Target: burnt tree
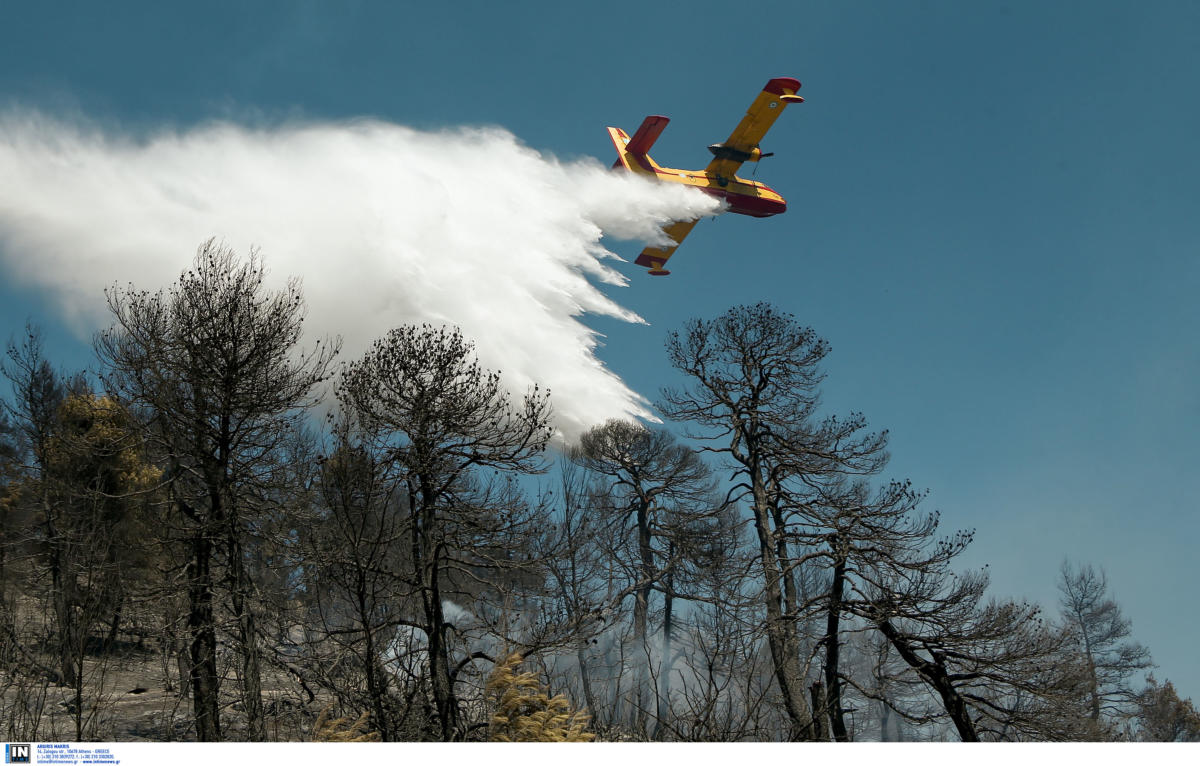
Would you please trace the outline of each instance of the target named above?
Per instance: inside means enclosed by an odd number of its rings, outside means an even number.
[[[140,411],[145,437],[163,461],[165,490],[190,554],[186,567],[191,690],[198,738],[202,741],[220,741],[217,589],[223,586],[241,659],[242,695],[250,740],[264,740],[257,633],[247,549],[256,502],[273,494],[278,454],[308,407],[316,403],[315,389],[328,376],[337,345],[319,341],[308,352],[299,350],[305,308],[299,283],[293,279],[277,292],[265,288],[266,270],[255,252],[242,264],[229,249],[210,240],[199,248],[193,265],[169,290],[152,292],[114,286],[106,293],[115,324],[96,338],[96,352],[105,369],[102,376],[109,390]]]
[[[453,626],[445,613],[445,599],[472,580],[498,581],[498,571],[520,568],[520,562],[507,559],[506,549],[525,533],[532,533],[536,521],[523,510],[506,475],[544,470],[543,454],[551,435],[549,394],[535,386],[515,403],[497,373],[480,367],[471,345],[456,328],[397,327],[375,343],[363,357],[347,366],[336,393],[343,411],[354,420],[399,487],[407,514],[408,584],[419,604],[414,625],[426,636],[427,677],[435,709],[435,735],[445,741],[464,737],[455,682],[463,661],[452,659]]]
[[[668,416],[700,427],[694,435],[707,443],[704,449],[724,456],[735,481],[729,499],[744,501],[749,506],[758,540],[758,560],[766,618],[764,627],[783,704],[790,723],[790,740],[814,740],[818,736],[805,684],[807,650],[799,632],[809,598],[803,578],[809,557],[789,536],[789,517],[812,483],[825,477],[874,473],[885,458],[886,433],[865,432],[865,421],[857,414],[843,419],[818,416],[820,364],[830,347],[809,328],[800,326],[793,317],[764,303],[734,308],[714,320],[691,320],[682,332],[670,333],[666,347],[673,366],[688,377],[685,386],[663,390],[662,409]]]

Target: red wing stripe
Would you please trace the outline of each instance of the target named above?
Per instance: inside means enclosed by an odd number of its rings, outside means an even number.
[[[653,115],[646,117],[625,148],[631,153],[637,155],[645,155],[664,130],[669,121],[667,117],[659,115]]]

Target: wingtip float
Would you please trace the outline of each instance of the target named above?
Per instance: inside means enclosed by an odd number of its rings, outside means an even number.
[[[736,172],[744,162],[755,162],[772,154],[762,152],[758,145],[787,105],[805,101],[796,92],[802,85],[796,78],[778,77],[770,80],[754,100],[746,114],[725,142],[708,146],[714,158],[703,170],[690,171],[661,167],[647,153],[668,124],[670,118],[660,115],[648,115],[632,137],[620,128],[609,127],[608,131],[619,156],[613,167],[666,182],[679,183],[696,188],[726,202],[731,212],[757,217],[766,217],[786,212],[786,201],[776,191],[761,183],[737,177]],[[660,276],[671,273],[663,266],[696,224],[695,220],[676,222],[666,227],[663,232],[675,243],[664,247],[647,247],[636,260],[637,264],[648,268],[651,275]]]

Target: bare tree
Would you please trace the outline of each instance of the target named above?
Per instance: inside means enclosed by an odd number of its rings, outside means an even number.
[[[940,514],[918,512],[924,494],[913,490],[907,481],[893,481],[873,490],[867,481],[835,475],[808,483],[803,499],[791,513],[787,532],[800,548],[808,551],[813,561],[823,564],[827,587],[812,603],[825,617],[825,632],[821,641],[824,651],[824,696],[833,738],[837,741],[850,741],[842,699],[843,681],[847,680],[839,659],[847,627],[859,632],[871,624],[852,620],[864,614],[862,607],[873,599],[874,594],[892,589],[898,583],[939,571],[971,542],[971,533],[961,532],[935,545]],[[862,682],[853,685],[862,692]]]
[[[730,500],[744,499],[750,508],[758,540],[758,560],[762,577],[762,597],[766,612],[765,630],[782,699],[790,724],[789,739],[816,739],[818,735],[806,694],[804,652],[798,630],[809,594],[803,592],[806,557],[787,536],[788,517],[812,482],[823,476],[872,473],[885,458],[886,433],[866,433],[862,416],[818,418],[820,363],[829,350],[828,344],[788,315],[766,304],[733,308],[713,321],[694,320],[668,337],[667,350],[672,364],[690,379],[683,388],[664,389],[662,409],[674,419],[692,422],[702,430],[694,435],[714,445],[704,449],[726,456],[735,481]]]
[[[539,520],[525,512],[510,480],[498,473],[543,471],[542,454],[551,436],[549,395],[535,386],[515,405],[497,373],[482,369],[475,358],[472,345],[455,329],[410,326],[394,329],[346,369],[337,392],[342,408],[355,417],[399,483],[409,515],[410,584],[420,604],[417,625],[427,639],[428,674],[440,739],[449,740],[463,737],[455,678],[472,658],[451,662],[452,622],[447,619],[444,602],[464,580],[489,585],[498,580],[496,572],[520,570],[521,562],[510,557],[518,540],[531,534]],[[495,478],[479,475],[481,469],[493,469]]]
[[[246,546],[255,498],[268,497],[275,457],[306,408],[316,402],[315,389],[328,375],[337,345],[319,341],[311,351],[298,352],[304,311],[299,283],[293,280],[277,293],[264,288],[265,268],[255,252],[242,264],[229,249],[210,240],[200,247],[193,265],[169,290],[152,293],[129,287],[110,289],[106,294],[116,324],[96,337],[96,352],[105,369],[103,378],[110,390],[145,414],[144,434],[164,460],[168,496],[191,552],[187,567],[192,696],[198,738],[204,742],[222,739],[218,707],[217,622],[213,595],[218,584],[217,553],[223,553],[224,579],[242,660],[243,700],[251,740],[264,739],[259,658]]]
[[[9,582],[6,576],[6,563],[13,547],[12,498],[18,478],[21,472],[19,462],[20,448],[17,436],[17,430],[5,408],[0,405],[0,499],[0,561],[0,636],[8,635],[14,626],[8,620],[9,612],[6,606],[6,600],[9,589]],[[6,653],[3,649],[4,638],[0,638],[0,661],[5,658]]]
[[[1078,677],[1071,666],[1058,663],[1068,635],[1044,623],[1037,606],[1009,601],[983,600],[989,579],[983,571],[957,575],[950,572],[944,559],[932,566],[914,571],[872,594],[862,603],[862,616],[870,620],[936,696],[962,741],[989,739],[1035,739],[1058,740],[1074,738],[1071,723],[1060,714],[1067,702],[1079,693]],[[936,545],[955,545],[953,539]]]
[[[675,599],[688,596],[676,588],[689,563],[687,559],[699,558],[703,544],[696,539],[701,536],[709,543],[723,538],[713,527],[720,519],[723,504],[712,499],[716,488],[709,469],[691,448],[678,444],[669,432],[628,421],[611,420],[584,433],[570,457],[604,481],[594,488],[593,512],[601,515],[605,534],[597,538],[605,547],[610,566],[628,570],[627,585],[617,595],[618,600],[633,595],[633,634],[635,662],[633,729],[644,737],[650,709],[651,656],[655,653],[650,641],[649,624],[651,593],[662,593],[661,673],[664,689],[655,688],[656,729],[660,734],[666,717],[666,703],[669,698]]]
[[[278,681],[290,673],[311,701],[328,696],[353,716],[365,710],[382,739],[479,739],[487,727],[486,670],[514,650],[587,705],[602,736],[689,740],[960,738],[964,741],[1106,739],[1199,741],[1200,714],[1168,681],[1132,688],[1150,662],[1097,567],[1062,564],[1060,619],[1048,623],[1035,605],[987,597],[987,570],[957,573],[951,568],[974,533],[945,534],[908,481],[879,482],[888,436],[869,431],[863,416],[825,417],[818,410],[826,343],[768,305],[735,308],[713,321],[694,321],[668,339],[668,351],[686,385],[664,390],[662,410],[693,428],[703,450],[689,449],[665,431],[614,420],[590,431],[562,460],[561,487],[534,495],[520,474],[541,472],[551,432],[548,392],[511,396],[456,329],[406,326],[390,333],[344,371],[327,442],[304,427],[336,351],[331,346],[299,347],[303,306],[296,282],[275,293],[264,288],[262,263],[252,254],[247,265],[209,241],[176,285],[158,293],[111,289],[114,326],[96,339],[105,390],[53,370],[33,329],[9,345],[4,370],[14,389],[0,405],[0,719],[12,738],[98,737],[104,666],[125,637],[160,636],[168,685],[173,658],[201,740],[241,737],[242,710],[250,739],[267,739]],[[731,480],[715,496],[702,452],[719,456]],[[170,713],[167,738],[188,735]]]
[[[564,642],[570,651],[570,656],[551,659],[557,682],[568,690],[573,698],[582,699],[593,716],[593,722],[600,726],[610,725],[611,708],[601,705],[595,681],[595,649],[607,626],[604,608],[614,597],[608,562],[593,543],[602,524],[591,509],[586,472],[564,455],[558,461],[557,507],[554,511],[555,520],[543,526],[533,540],[538,558],[544,562],[548,597],[543,602],[543,622],[557,624],[559,631],[567,634]]]
[[[74,686],[79,682],[75,648],[80,631],[76,620],[74,574],[71,556],[74,549],[59,527],[64,527],[63,510],[51,469],[51,447],[59,425],[58,410],[69,394],[68,382],[45,360],[40,332],[33,325],[27,325],[21,341],[9,340],[3,371],[12,385],[13,399],[3,403],[14,427],[18,441],[13,445],[23,464],[19,472],[21,479],[10,493],[6,516],[13,514],[16,505],[28,509],[23,537],[39,539],[50,587],[50,600],[56,622],[55,650],[58,668],[54,675],[56,681]],[[6,539],[6,548],[14,547],[15,539]]]
[[[1065,560],[1061,566],[1058,586],[1063,619],[1072,637],[1074,646],[1085,668],[1087,688],[1087,717],[1091,723],[1094,737],[1109,738],[1116,736],[1121,721],[1128,716],[1138,695],[1130,686],[1130,679],[1136,672],[1153,666],[1148,649],[1140,644],[1126,640],[1131,633],[1131,621],[1123,615],[1119,606],[1109,593],[1106,575],[1089,564],[1074,566]]]
[[[331,667],[339,672],[327,682],[348,710],[370,709],[373,729],[380,732],[384,741],[395,740],[404,723],[403,713],[394,709],[392,693],[394,684],[386,666],[397,642],[397,628],[409,622],[404,615],[406,552],[408,514],[397,494],[399,488],[388,476],[376,453],[361,443],[351,424],[343,421],[335,425],[333,450],[322,459],[317,485],[318,504],[309,525],[303,533],[303,565],[311,604],[309,629],[325,638],[334,652],[321,652],[315,657],[316,671],[326,676]],[[343,651],[353,657],[366,690],[359,696],[344,666]]]

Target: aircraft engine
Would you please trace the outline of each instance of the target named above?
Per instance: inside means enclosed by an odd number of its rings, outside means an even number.
[[[760,148],[756,147],[749,152],[742,151],[728,146],[722,143],[719,143],[708,146],[709,151],[718,159],[728,159],[737,162],[758,162],[761,158],[772,156],[774,153],[763,153]]]

